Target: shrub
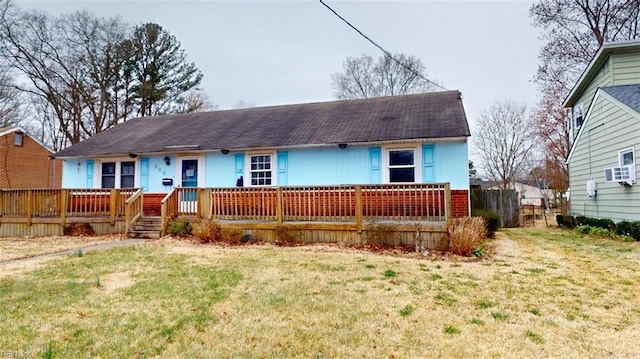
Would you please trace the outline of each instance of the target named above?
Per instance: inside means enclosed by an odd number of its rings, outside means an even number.
[[[221,237],[222,232],[219,224],[213,221],[202,220],[191,223],[193,236],[195,236],[202,243],[209,243],[219,241]]]
[[[472,213],[472,217],[481,217],[485,221],[485,225],[487,230],[487,237],[494,238],[496,232],[500,226],[500,217],[498,214],[491,212],[481,210],[477,210]]]
[[[615,223],[610,219],[603,218],[601,219],[594,218],[582,216],[577,216],[575,219],[577,225],[582,226],[587,226],[601,228],[609,230],[614,231],[616,227]]]
[[[587,234],[591,233],[591,227],[586,225],[580,225],[575,228],[575,230],[579,233],[583,234]]]
[[[188,218],[184,217],[180,217],[172,221],[168,226],[167,231],[170,235],[175,236],[187,236],[192,234],[192,227],[190,222]]]
[[[381,247],[386,247],[395,245],[399,242],[400,236],[396,226],[392,224],[378,224],[374,225],[367,230],[365,234],[365,239],[366,243],[374,246]]]
[[[487,232],[486,223],[484,219],[480,217],[464,217],[454,219],[447,225],[447,230],[449,237],[449,248],[452,253],[460,255],[469,256],[474,255],[474,252],[481,253],[478,249],[482,247],[487,237]]]
[[[95,231],[89,223],[71,223],[73,224],[66,225],[63,230],[63,234],[66,236],[95,236]]]
[[[629,236],[637,241],[640,241],[640,221],[622,221],[616,224],[616,233],[619,235]]]
[[[596,236],[605,237],[612,237],[613,234],[615,234],[611,231],[610,230],[598,227],[591,227],[590,235],[591,234]]]
[[[556,216],[556,220],[559,227],[562,227],[571,229],[575,228],[576,224],[576,220],[573,216],[565,214],[560,214]]]

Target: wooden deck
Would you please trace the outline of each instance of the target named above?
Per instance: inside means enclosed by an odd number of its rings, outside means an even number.
[[[427,242],[427,248],[441,248],[446,245],[446,223],[452,217],[450,184],[365,185],[290,187],[230,188],[176,188],[160,201],[163,233],[172,219],[182,216],[218,221],[223,228],[239,228],[246,234],[259,235],[264,238],[273,238],[278,230],[296,231],[303,240],[311,242],[329,242],[362,243],[368,234],[382,224],[391,225],[399,233],[400,243],[411,244],[418,238]],[[142,189],[103,189],[9,190],[0,191],[0,236],[36,236],[61,235],[65,226],[74,223],[89,223],[97,234],[126,233],[152,206],[145,204]],[[154,194],[152,201],[156,203],[158,194]]]

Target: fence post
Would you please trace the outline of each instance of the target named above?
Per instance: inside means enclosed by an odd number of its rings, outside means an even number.
[[[451,218],[453,218],[452,212],[451,193],[450,186],[450,182],[449,184],[448,182],[444,184],[445,194],[445,211],[446,219],[447,223]]]
[[[355,188],[355,213],[356,227],[357,233],[361,233],[362,231],[362,217],[363,213],[362,202],[362,186],[360,185],[356,185]]]
[[[63,229],[66,224],[67,201],[68,199],[68,190],[64,189],[61,190],[60,211],[60,219],[61,225]]]
[[[276,217],[278,225],[283,223],[283,198],[282,187],[278,186],[276,192]]]
[[[32,210],[33,204],[32,206],[33,198],[33,192],[30,188],[27,192],[27,206],[26,210],[27,220],[28,225],[31,226],[32,224]]]
[[[110,194],[110,212],[111,226],[115,225],[115,219],[118,212],[118,206],[119,190],[115,189],[111,189]]]

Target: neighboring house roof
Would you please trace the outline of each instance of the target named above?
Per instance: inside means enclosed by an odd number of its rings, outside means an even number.
[[[627,40],[629,41],[606,42],[603,44],[594,56],[589,64],[563,103],[563,107],[572,107],[589,84],[591,80],[597,73],[600,68],[607,59],[610,54],[618,50],[623,51],[637,51],[640,47],[640,40]]]
[[[156,153],[183,151],[206,151],[223,149],[234,150],[257,148],[305,147],[341,144],[363,144],[374,142],[429,139],[463,138],[470,137],[470,133],[459,90],[400,96],[278,106],[138,118],[127,121],[57,153],[55,157],[73,157],[105,155]]]
[[[630,109],[627,112],[633,117],[634,116],[640,120],[640,85],[622,85],[618,86],[601,87],[597,89],[591,104],[585,115],[584,123],[580,128],[565,162],[568,164],[577,148],[577,145],[591,118],[592,114],[592,109],[597,102],[600,96],[610,101],[618,101],[622,104],[617,106],[624,109],[624,105]]]
[[[635,84],[633,85],[625,85],[617,86],[603,87],[602,90],[626,105],[630,108],[640,113],[640,84]]]

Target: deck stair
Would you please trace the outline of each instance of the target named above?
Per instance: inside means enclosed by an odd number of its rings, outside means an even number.
[[[132,229],[131,228],[127,234],[129,238],[149,238],[151,239],[160,238],[161,234],[161,216],[143,216],[136,222]]]

